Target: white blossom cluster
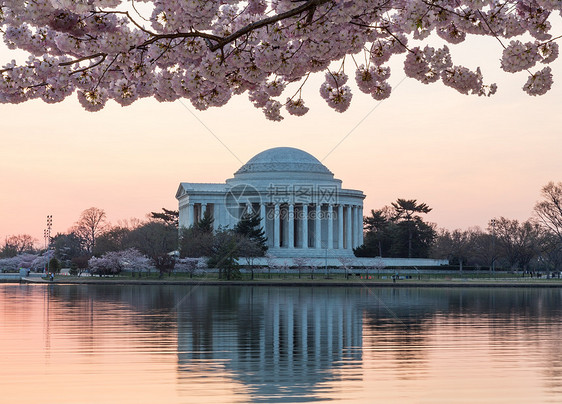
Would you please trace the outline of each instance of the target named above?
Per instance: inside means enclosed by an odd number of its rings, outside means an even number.
[[[88,260],[88,268],[92,274],[105,275],[112,275],[117,274],[124,270],[131,271],[141,272],[150,270],[153,267],[150,259],[142,254],[137,250],[131,247],[130,249],[113,252],[109,252],[100,257],[93,257]]]
[[[516,72],[528,69],[534,66],[541,58],[539,54],[537,46],[531,42],[523,43],[519,41],[511,41],[509,45],[504,49],[501,61],[502,69],[508,72]]]
[[[523,88],[527,93],[534,96],[538,95],[542,95],[546,93],[551,87],[553,82],[553,78],[550,67],[546,67],[530,76],[528,80],[525,84]]]
[[[42,255],[23,253],[10,258],[0,258],[0,271],[15,272],[19,271],[20,268],[30,269],[37,272],[44,270],[51,256],[47,255]]]
[[[338,112],[343,112],[349,108],[352,96],[351,90],[349,86],[343,85],[347,82],[348,76],[342,73],[336,73],[328,71],[325,76],[326,81],[320,86],[320,94],[326,101],[328,105]]]
[[[382,100],[389,97],[391,92],[391,87],[386,80],[389,78],[391,72],[390,68],[381,66],[372,66],[367,69],[364,65],[360,65],[356,71],[356,81],[357,85],[362,92],[373,95],[371,96],[377,100]]]
[[[300,90],[310,73],[325,72],[325,80],[319,92],[330,107],[341,113],[349,107],[353,95],[345,71],[353,60],[355,82],[360,90],[380,101],[390,96],[390,70],[385,64],[394,56],[405,53],[404,70],[408,76],[426,84],[440,81],[464,94],[491,95],[497,86],[484,84],[481,70],[454,65],[447,46],[437,49],[429,45],[430,34],[435,33],[450,44],[460,44],[470,35],[492,36],[505,46],[501,58],[501,67],[510,74],[527,70],[530,76],[523,89],[531,95],[542,95],[552,87],[552,74],[549,68],[531,72],[536,65],[550,63],[558,57],[559,50],[552,33],[551,19],[562,11],[562,0],[548,0],[224,0],[0,0],[0,31],[7,47],[26,51],[30,57],[22,63],[7,60],[0,69],[0,103],[18,103],[37,98],[49,103],[59,102],[76,92],[80,104],[89,111],[101,110],[111,99],[125,107],[142,98],[152,97],[164,103],[186,98],[199,110],[223,106],[235,95],[247,93],[254,106],[262,110],[268,119],[280,122],[284,110],[292,115],[301,116],[307,112]],[[334,62],[342,62],[339,70],[333,71]],[[142,2],[144,13],[134,6]]]

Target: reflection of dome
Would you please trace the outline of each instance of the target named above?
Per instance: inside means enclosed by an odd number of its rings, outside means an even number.
[[[278,147],[263,151],[252,158],[237,171],[235,175],[246,173],[271,172],[304,172],[308,173],[333,174],[320,161],[310,154],[302,150],[289,147]]]

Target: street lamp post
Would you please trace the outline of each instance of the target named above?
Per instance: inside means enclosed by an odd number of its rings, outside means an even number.
[[[48,240],[47,246],[45,247],[49,247],[50,246],[51,238],[52,219],[52,215],[47,215],[47,227],[45,237],[46,235],[46,240]]]
[[[52,219],[52,215],[47,215],[47,227],[44,231],[46,255],[47,259],[48,257],[48,248],[50,247],[51,237]],[[48,258],[45,264],[45,274],[49,273],[48,272]]]

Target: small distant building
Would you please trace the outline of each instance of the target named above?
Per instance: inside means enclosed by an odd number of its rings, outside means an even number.
[[[342,188],[342,181],[335,178],[333,173],[316,158],[303,150],[287,147],[278,147],[263,151],[252,158],[224,183],[196,183],[182,182],[176,194],[179,204],[179,227],[189,227],[201,219],[206,211],[213,217],[215,229],[220,226],[233,228],[244,214],[258,215],[267,238],[269,254],[276,257],[353,257],[353,249],[363,243],[363,201],[365,197],[362,191]]]

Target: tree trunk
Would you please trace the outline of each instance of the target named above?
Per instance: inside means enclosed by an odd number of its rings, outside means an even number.
[[[412,233],[411,228],[409,232],[408,249],[408,258],[411,258],[412,254]]]

